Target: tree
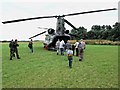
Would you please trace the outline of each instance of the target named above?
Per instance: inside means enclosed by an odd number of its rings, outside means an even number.
[[[114,26],[113,24],[113,28],[111,33],[112,35],[112,40],[115,41],[120,41],[120,23],[116,22]]]
[[[109,40],[116,41],[120,41],[120,23],[116,22],[113,26],[113,27],[109,25],[101,25],[103,26],[98,25],[94,25],[92,26],[90,31],[87,32],[87,31],[88,30],[83,27],[76,28],[78,29],[76,30],[72,29],[71,32],[71,33],[76,35],[80,37],[74,38],[77,39],[100,39]]]
[[[88,32],[87,33],[87,39],[95,39],[95,32],[91,30]]]
[[[77,29],[77,30],[72,29],[71,31],[71,35],[72,34],[79,36],[80,37],[76,37],[77,40],[82,39],[86,39],[87,37],[87,29],[83,28],[85,27],[80,27],[78,28]]]
[[[101,36],[101,26],[99,25],[93,25],[91,28],[91,32],[88,32],[87,36],[90,38],[91,34],[90,36],[91,33],[93,38],[91,39],[99,39]]]

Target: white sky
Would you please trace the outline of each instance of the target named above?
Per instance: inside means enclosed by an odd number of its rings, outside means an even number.
[[[104,9],[113,8],[118,8],[118,1],[120,0],[98,0],[100,1],[94,0],[89,0],[89,2],[86,0],[65,0],[67,1],[61,0],[20,0],[1,0],[0,3],[0,13],[1,17],[0,20],[1,22],[9,20],[25,18],[34,17],[44,16],[59,15],[67,14],[72,13],[82,12],[87,11]],[[29,40],[28,38],[34,35],[44,31],[44,29],[38,29],[37,27],[49,28],[53,28],[56,29],[56,23],[57,19],[55,18],[50,18],[48,19],[42,19],[26,21],[13,23],[5,24],[0,23],[0,40],[9,40],[13,39],[24,40]],[[65,19],[66,19],[72,23],[75,27],[84,26],[89,31],[92,25],[112,25],[116,22],[118,21],[118,10],[114,11],[111,11],[103,12],[88,14],[80,15],[65,17]],[[41,35],[37,37],[32,40],[44,40],[44,35]],[[66,25],[66,29],[67,29],[71,30],[72,28],[70,26]]]

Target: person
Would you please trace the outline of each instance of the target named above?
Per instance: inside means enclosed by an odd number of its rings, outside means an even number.
[[[73,56],[73,52],[70,47],[67,51],[67,55],[69,62],[69,67],[72,68],[72,64]]]
[[[60,40],[58,38],[58,41],[56,43],[57,54],[58,56],[59,52]]]
[[[17,40],[16,38],[14,43],[13,41],[13,45],[14,53],[16,53],[17,59],[20,59],[18,52],[18,48],[16,48],[20,46],[19,45]]]
[[[76,56],[78,56],[78,43],[79,45],[78,39],[74,45],[76,50]]]
[[[10,60],[12,60],[12,57],[15,57],[13,45],[14,43],[13,39],[12,39],[9,44],[10,52]]]
[[[86,44],[82,38],[81,41],[80,41],[84,50],[86,48]]]
[[[70,48],[72,48],[72,46],[69,40],[68,40],[66,44],[65,43],[66,51]]]
[[[28,46],[30,48],[30,52],[33,53],[33,42],[31,38],[31,42],[30,40]]]
[[[72,46],[73,55],[74,57],[74,53],[75,47],[73,43]]]
[[[61,55],[64,55],[64,50],[65,44],[64,40],[61,40],[59,48],[60,48],[60,51]]]
[[[84,50],[86,46],[85,42],[84,42],[82,38],[81,41],[80,41],[78,46],[79,56],[79,61],[82,61],[84,56],[83,57],[84,53]]]

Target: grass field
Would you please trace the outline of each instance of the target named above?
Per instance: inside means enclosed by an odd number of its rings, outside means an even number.
[[[8,43],[3,43],[2,46],[2,87],[5,88],[118,88],[118,46],[113,46],[101,45],[103,46],[97,45],[87,45],[86,49],[84,55],[85,53],[84,61],[80,62],[78,61],[78,57],[74,56],[73,59],[73,67],[71,70],[68,66],[68,61],[66,56],[56,55],[56,52],[55,52],[44,50],[42,43],[38,42],[37,42],[35,43],[34,44],[34,54],[31,54],[27,46],[28,43],[19,43],[20,47],[19,48],[19,52],[21,59],[19,60],[15,58],[14,57],[12,61],[9,60],[9,50]]]

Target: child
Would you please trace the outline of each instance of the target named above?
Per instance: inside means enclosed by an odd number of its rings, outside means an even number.
[[[73,52],[70,47],[67,52],[67,54],[69,62],[69,67],[72,68],[72,64],[73,56]]]

